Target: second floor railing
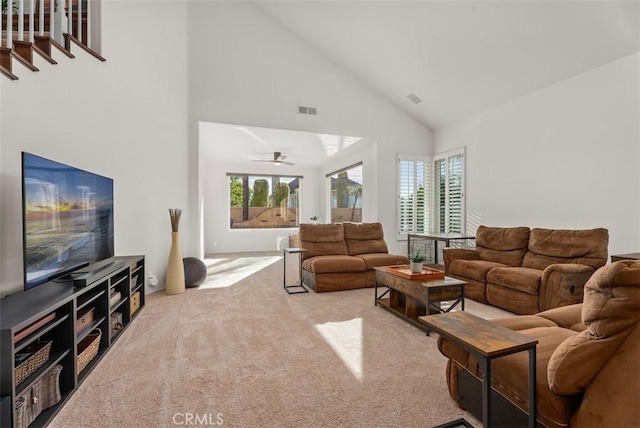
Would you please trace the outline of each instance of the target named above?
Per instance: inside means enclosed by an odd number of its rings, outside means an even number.
[[[96,7],[100,0],[2,0],[2,18],[0,22],[0,29],[1,35],[0,48],[3,58],[0,66],[11,69],[10,59],[12,52],[17,53],[21,62],[31,63],[30,52],[33,45],[38,53],[50,56],[49,43],[69,51],[71,42],[77,43],[98,58],[104,60],[96,53],[100,50],[93,45],[99,45],[98,35],[99,29],[99,13],[94,13],[93,8],[100,9]]]

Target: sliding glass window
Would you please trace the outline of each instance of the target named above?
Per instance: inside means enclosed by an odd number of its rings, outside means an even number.
[[[299,223],[299,203],[301,192],[302,177],[294,176],[259,175],[237,174],[227,174],[229,179],[230,229],[252,229],[285,228],[297,227]]]
[[[332,223],[345,221],[362,222],[363,171],[361,162],[343,169],[327,174],[329,193],[330,219]]]

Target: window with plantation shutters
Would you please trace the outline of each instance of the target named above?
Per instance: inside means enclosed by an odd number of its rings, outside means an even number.
[[[433,231],[441,233],[465,233],[464,176],[464,148],[433,156],[434,172],[434,206],[435,204]]]
[[[412,157],[399,155],[397,160],[398,164],[398,226],[397,230],[398,236],[402,239],[406,239],[407,233],[423,233],[429,231],[430,227],[430,205],[429,203],[431,191],[430,177],[431,179],[430,168],[431,162],[429,158],[417,157]]]
[[[397,235],[399,239],[406,239],[407,234],[418,233],[465,233],[464,172],[464,158],[465,150],[463,148],[437,155],[431,158],[419,157],[404,155],[398,155],[398,203],[397,207],[398,215]]]

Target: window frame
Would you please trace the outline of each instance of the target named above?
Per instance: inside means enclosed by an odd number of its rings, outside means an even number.
[[[424,228],[431,230],[431,189],[432,185],[430,182],[432,165],[430,157],[425,156],[402,154],[397,154],[396,162],[397,170],[397,228],[396,226],[398,240],[407,240],[407,234],[420,233],[418,226],[418,216],[417,214],[420,209],[418,202],[418,190],[420,186],[418,174],[418,165],[422,164],[423,168],[427,170],[424,175],[425,182],[424,184],[425,192],[423,211],[429,215],[425,223],[423,219]],[[410,221],[411,225],[411,230],[406,229],[404,221],[403,196],[404,191],[403,186],[405,182],[411,182],[408,186],[415,190],[412,195],[411,208],[413,214]],[[403,177],[403,161],[412,164],[413,177]]]
[[[466,200],[465,196],[466,192],[465,183],[466,170],[465,159],[466,151],[464,146],[459,148],[437,154],[432,157],[433,173],[433,197],[434,205],[432,231],[443,233],[466,233]],[[459,188],[460,196],[460,216],[459,220],[460,224],[460,230],[452,230],[452,200],[451,178],[452,174],[451,169],[451,160],[460,156],[460,184]],[[436,188],[436,172],[435,163],[443,159],[445,166],[445,188],[444,231],[441,230],[442,220],[436,213],[437,206],[436,200],[439,195]]]
[[[331,180],[332,176],[351,170],[357,167],[360,167],[362,172],[362,179],[363,183],[360,183],[361,187],[361,192],[359,196],[360,212],[360,219],[364,218],[364,198],[365,194],[364,183],[364,169],[363,160],[331,172],[325,174],[326,183],[327,189],[327,210],[329,222],[333,222],[335,220],[332,218],[333,202],[333,190]]]
[[[462,147],[430,156],[423,156],[397,153],[397,205],[396,209],[397,217],[396,225],[397,237],[398,241],[407,240],[407,234],[418,234],[423,232],[418,229],[419,219],[417,214],[412,220],[412,230],[408,230],[403,222],[403,183],[409,179],[403,176],[402,162],[412,162],[416,164],[423,163],[428,170],[426,174],[428,178],[425,185],[426,192],[424,204],[424,229],[430,233],[441,233],[441,225],[444,220],[444,233],[451,233],[453,221],[458,221],[460,225],[460,233],[466,233],[466,148]],[[437,211],[441,205],[437,202],[440,195],[439,178],[437,166],[438,162],[444,162],[444,180],[445,188],[443,196],[444,204],[444,215],[440,215]],[[452,172],[450,166],[450,162],[457,157],[461,158],[457,166],[460,170],[458,174],[459,185],[453,189],[454,195],[452,195]],[[418,182],[414,171],[413,184],[414,191],[413,212],[418,213],[420,209],[417,199]],[[453,197],[460,199],[459,206],[455,207],[459,212],[459,216],[452,216],[453,210]]]
[[[258,173],[238,173],[226,172],[227,182],[227,212],[228,230],[232,232],[239,231],[277,230],[292,229],[298,228],[301,221],[301,199],[304,177],[296,174],[280,174]],[[245,177],[257,179],[289,178],[294,180],[298,179],[298,187],[295,191],[296,197],[296,218],[295,225],[289,225],[277,227],[248,227],[234,228],[231,222],[233,218],[231,211],[231,182],[231,177]],[[274,196],[274,189],[266,196],[270,199]],[[252,209],[251,200],[251,196],[248,196],[249,203],[248,208]],[[263,208],[277,208],[271,206],[271,201],[269,206]],[[254,217],[250,217],[247,221],[252,219]],[[286,209],[291,208],[287,206]]]

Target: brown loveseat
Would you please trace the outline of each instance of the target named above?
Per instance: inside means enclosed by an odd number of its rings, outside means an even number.
[[[388,254],[388,250],[384,237],[382,225],[378,223],[356,223],[346,222],[333,224],[300,224],[299,232],[300,246],[308,251],[303,253],[302,271],[303,282],[317,292],[331,291],[371,287],[375,286],[375,272],[373,268],[379,266],[400,264],[408,264],[409,260],[406,256]]]
[[[538,340],[537,351],[537,408],[538,422],[548,427],[638,427],[640,422],[640,261],[624,260],[602,267],[594,274],[584,287],[584,302],[539,313],[500,319],[492,321]],[[493,360],[491,367],[492,387],[500,394],[494,394],[493,403],[505,405],[503,411],[492,412],[494,426],[525,426],[528,409],[528,353],[521,352]],[[447,382],[451,397],[463,407],[480,417],[481,397],[479,386],[481,375],[477,362],[467,351],[444,339],[438,339],[438,348],[449,360],[447,366]]]
[[[443,253],[446,275],[466,281],[465,296],[478,301],[502,308],[517,314],[533,314],[553,308],[581,302],[584,285],[595,271],[606,264],[608,256],[608,230],[600,228],[589,230],[560,230],[522,227],[504,228],[479,226],[476,235],[476,249],[445,248]]]

